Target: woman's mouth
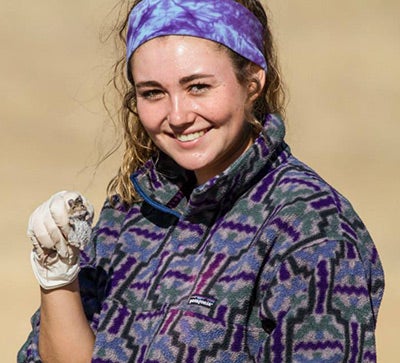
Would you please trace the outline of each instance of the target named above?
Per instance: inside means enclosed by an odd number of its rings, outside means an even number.
[[[196,132],[195,132],[188,134],[177,134],[176,137],[179,141],[184,142],[194,141],[195,140],[203,136],[207,131],[208,130],[204,130]]]

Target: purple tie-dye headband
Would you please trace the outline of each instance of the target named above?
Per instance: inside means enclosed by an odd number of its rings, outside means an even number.
[[[145,42],[157,37],[171,35],[184,35],[193,36],[210,40],[220,43],[266,70],[267,66],[263,51],[263,26],[250,10],[233,0],[142,0],[138,5],[134,7],[129,16],[127,38],[127,60],[129,60],[136,49]]]

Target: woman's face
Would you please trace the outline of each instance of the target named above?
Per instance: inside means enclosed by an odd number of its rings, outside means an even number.
[[[224,170],[244,152],[252,142],[250,128],[245,119],[245,110],[250,106],[248,98],[248,87],[238,83],[232,63],[227,53],[211,41],[187,36],[165,36],[148,41],[136,50],[131,61],[132,72],[137,94],[137,110],[142,124],[157,147],[172,158],[185,169],[194,171],[200,185]]]

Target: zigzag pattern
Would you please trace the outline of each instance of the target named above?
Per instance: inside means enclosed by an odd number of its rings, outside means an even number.
[[[308,167],[293,157],[283,140],[284,126],[276,116],[267,117],[265,130],[236,166],[194,190],[188,201],[178,182],[171,182],[165,173],[159,173],[151,160],[135,175],[136,181],[149,198],[154,195],[165,208],[174,208],[174,217],[148,204],[136,204],[131,207],[105,205],[93,235],[93,242],[82,258],[81,291],[87,315],[96,333],[93,362],[119,363],[124,362],[309,362],[376,361],[374,334],[375,320],[383,292],[383,276],[378,255],[365,227],[347,201]],[[32,335],[20,353],[20,361],[39,362],[37,347],[39,326],[36,322]],[[175,174],[182,175],[182,169]]]
[[[225,230],[242,232],[249,233],[254,233],[257,229],[257,227],[246,224],[240,223],[236,223],[232,221],[228,221],[230,222],[225,222],[221,224],[221,228],[224,228]]]
[[[336,285],[334,289],[335,294],[336,293],[340,293],[346,295],[366,296],[369,296],[368,289],[367,291],[366,287],[362,286],[359,287],[351,285]]]

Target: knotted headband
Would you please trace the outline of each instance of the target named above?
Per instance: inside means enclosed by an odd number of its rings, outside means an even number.
[[[233,0],[143,0],[134,7],[129,16],[127,38],[127,58],[128,62],[136,49],[145,42],[157,37],[171,35],[184,35],[202,38],[217,42],[227,47],[266,70],[267,66],[263,51],[263,26],[252,12],[242,5]]]

